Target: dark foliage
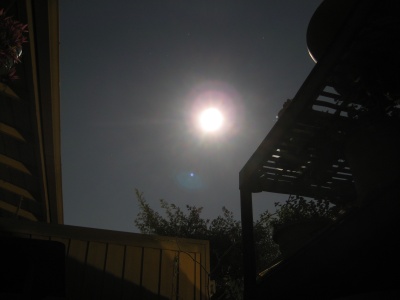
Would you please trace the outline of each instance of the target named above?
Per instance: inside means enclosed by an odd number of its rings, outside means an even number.
[[[15,69],[14,64],[19,63],[22,52],[22,44],[27,42],[27,37],[24,35],[28,32],[27,29],[27,24],[23,24],[10,16],[6,16],[5,10],[0,8],[0,81],[8,81],[13,80],[18,78]]]
[[[331,204],[328,200],[324,199],[309,199],[299,196],[293,196],[291,195],[287,201],[283,203],[277,202],[275,203],[276,211],[274,214],[265,213],[265,218],[269,219],[272,225],[276,225],[295,222],[310,219],[321,219],[334,220],[337,216],[339,212],[339,207]]]
[[[152,209],[143,196],[143,193],[135,190],[140,210],[135,221],[136,227],[143,233],[148,234],[152,234],[209,240],[211,255],[210,260],[211,270],[209,275],[211,280],[215,280],[217,293],[211,298],[216,299],[241,299],[243,286],[243,264],[241,230],[241,222],[235,219],[233,213],[223,206],[222,210],[222,214],[213,220],[205,219],[201,217],[202,208],[194,206],[187,205],[185,213],[180,208],[174,204],[170,204],[164,200],[160,200],[161,207],[165,214],[163,215]],[[268,218],[261,217],[255,224],[254,228],[257,252],[257,265],[261,268],[260,271],[280,254],[277,246],[272,240],[272,229]]]
[[[241,222],[235,219],[233,213],[226,208],[222,206],[222,214],[212,220],[201,218],[202,209],[195,206],[186,205],[186,211],[182,211],[181,208],[164,200],[160,200],[161,208],[165,211],[163,215],[152,209],[141,192],[135,190],[140,210],[134,222],[136,226],[142,233],[189,238],[209,240],[210,244],[210,262],[211,266],[210,279],[216,281],[217,292],[211,299],[241,299],[243,284],[243,268]],[[280,254],[278,245],[273,241],[273,228],[277,225],[306,219],[321,218],[332,220],[338,215],[338,208],[325,199],[309,199],[299,196],[290,196],[285,203],[275,202],[276,211],[272,213],[265,211],[254,224],[254,236],[256,252],[256,263],[259,272],[265,270]]]

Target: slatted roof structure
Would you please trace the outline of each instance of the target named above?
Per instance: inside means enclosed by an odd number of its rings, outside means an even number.
[[[292,101],[286,103],[276,124],[240,172],[240,188],[249,189],[253,192],[265,191],[278,193],[293,194],[315,197],[319,196],[328,198],[334,202],[341,200],[351,200],[356,196],[352,174],[345,153],[345,143],[354,130],[362,126],[361,114],[368,109],[366,96],[367,92],[363,93],[349,89],[338,92],[337,84],[338,66],[349,67],[345,65],[349,42],[344,42],[345,39],[357,40],[356,34],[348,31],[341,38],[343,42],[334,44],[312,71]],[[353,110],[358,105],[361,109]],[[358,28],[363,26],[358,22]]]
[[[60,120],[59,111],[59,43],[58,20],[58,0],[1,0],[0,7],[6,9],[6,14],[24,24],[28,24],[28,43],[23,44],[21,63],[16,65],[18,79],[10,82],[0,82],[0,217],[22,218],[37,221],[56,223],[63,223],[63,212],[61,182]]]
[[[252,202],[252,193],[267,192],[279,193],[329,199],[332,203],[345,204],[354,201],[357,197],[353,171],[350,166],[347,150],[348,143],[359,129],[373,124],[394,123],[395,130],[399,129],[398,122],[391,119],[398,114],[399,63],[397,51],[390,45],[399,44],[400,23],[397,15],[399,11],[397,1],[359,1],[325,0],[317,10],[310,22],[307,35],[307,42],[311,56],[317,63],[293,99],[286,102],[278,115],[279,119],[239,173],[239,186],[241,194],[241,207],[245,264],[245,297],[250,300],[255,273],[253,229]],[[384,154],[379,152],[375,159]]]
[[[345,156],[342,142],[350,132],[354,122],[347,115],[346,109],[341,106],[341,96],[334,91],[327,81],[326,83],[322,83],[323,88],[313,97],[303,98],[301,94],[294,98],[267,137],[253,155],[240,173],[240,179],[241,187],[250,188],[252,192],[258,192],[265,191],[277,193],[292,194],[313,197],[325,197],[335,202],[355,198],[355,192],[352,174]],[[305,90],[311,88],[305,85]]]

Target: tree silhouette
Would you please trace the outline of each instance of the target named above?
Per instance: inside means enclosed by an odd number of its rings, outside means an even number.
[[[233,213],[225,207],[222,207],[222,214],[213,220],[201,218],[202,207],[186,205],[186,211],[175,205],[161,199],[160,204],[164,213],[161,214],[152,208],[145,199],[143,193],[136,189],[135,191],[140,210],[134,222],[141,233],[188,238],[209,240],[210,244],[210,262],[211,270],[209,275],[211,280],[215,280],[216,284],[216,292],[211,299],[241,299],[243,286],[243,267],[241,225],[240,221],[235,219]],[[267,211],[260,216],[259,220],[255,222],[254,227],[256,246],[256,256],[257,266],[262,270],[275,259],[279,256],[278,246],[273,242],[272,237],[271,214]]]

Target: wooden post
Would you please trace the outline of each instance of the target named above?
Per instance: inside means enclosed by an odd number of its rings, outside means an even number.
[[[243,249],[244,283],[244,300],[254,299],[255,286],[256,280],[255,246],[254,242],[253,223],[252,193],[247,190],[240,190],[241,210],[242,233]]]

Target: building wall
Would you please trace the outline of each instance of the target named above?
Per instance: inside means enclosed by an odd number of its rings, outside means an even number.
[[[164,237],[62,225],[47,224],[36,222],[28,222],[0,219],[0,236],[9,236],[61,242],[65,247],[66,262],[65,281],[67,299],[198,299],[208,299],[209,247],[208,241],[195,240]]]
[[[22,49],[21,62],[15,65],[18,80],[4,80],[0,77],[0,217],[7,218],[17,217],[23,219],[59,224],[63,224],[63,211],[61,169],[59,66],[58,0],[29,0],[23,1],[1,0],[0,8],[8,8],[7,16],[11,16],[16,20],[29,26],[26,35],[28,42],[23,44]]]

